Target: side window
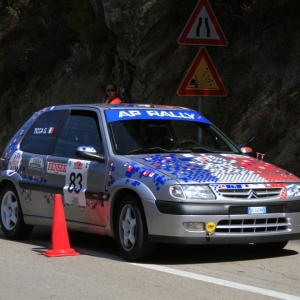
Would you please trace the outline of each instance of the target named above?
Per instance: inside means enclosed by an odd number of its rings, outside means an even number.
[[[103,154],[103,150],[102,143],[98,127],[98,118],[96,113],[92,111],[78,111],[74,110],[68,117],[62,128],[59,136],[57,142],[53,155],[58,156],[72,158],[76,158],[75,153],[76,149],[80,146],[90,146],[94,147],[99,154]]]
[[[45,112],[38,117],[27,132],[22,141],[20,145],[20,150],[27,152],[38,154],[52,154],[53,148],[58,132],[58,130],[64,118],[66,111],[64,110],[59,110],[57,111],[53,111]]]

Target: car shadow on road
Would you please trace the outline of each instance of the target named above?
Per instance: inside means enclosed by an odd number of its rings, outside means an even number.
[[[152,257],[140,263],[161,264],[167,265],[186,264],[195,264],[214,263],[238,261],[260,260],[278,257],[282,257],[291,256],[299,254],[298,252],[289,248],[289,243],[284,250],[274,252],[258,250],[253,244],[233,245],[184,245],[162,244],[157,244],[155,251]],[[69,233],[71,243],[74,248],[79,247],[90,250],[85,254],[98,256],[119,261],[125,261],[119,252],[116,240],[108,237],[85,233],[73,232]]]
[[[277,257],[282,257],[296,255],[299,253],[293,250],[289,250],[289,244],[282,251],[271,252],[256,249],[253,244],[231,245],[180,245],[158,244],[154,255],[151,259],[151,263],[168,265],[169,264],[191,264],[214,263],[238,261],[242,261],[259,260]]]
[[[201,264],[240,261],[261,260],[270,258],[291,256],[299,254],[298,252],[289,248],[289,243],[282,251],[272,252],[264,251],[256,249],[254,245],[250,244],[238,245],[184,245],[162,244],[157,244],[156,249],[153,256],[145,261],[140,262],[143,263],[170,265],[183,264]],[[87,255],[110,259],[117,261],[125,261],[122,257],[118,249],[117,243],[115,239],[109,237],[93,234],[74,231],[69,231],[68,234],[70,246],[82,255]],[[37,226],[27,239],[15,241],[16,242],[33,245],[32,251],[36,252],[40,254],[51,247],[51,228]],[[6,239],[4,235],[0,235],[0,239]]]

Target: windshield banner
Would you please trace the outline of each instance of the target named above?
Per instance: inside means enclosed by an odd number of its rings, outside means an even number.
[[[177,120],[188,121],[199,122],[208,124],[212,124],[208,120],[201,115],[195,111],[173,110],[151,110],[127,109],[122,110],[107,110],[105,111],[108,123],[125,120],[143,119],[154,120]]]

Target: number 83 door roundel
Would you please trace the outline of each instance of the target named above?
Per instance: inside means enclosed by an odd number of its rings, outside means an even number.
[[[73,159],[69,159],[67,166],[65,183],[64,190],[64,199],[65,203],[82,206],[86,206],[85,191],[87,187],[87,180],[88,172],[90,161],[84,161]]]

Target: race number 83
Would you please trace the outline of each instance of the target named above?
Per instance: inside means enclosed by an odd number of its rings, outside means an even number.
[[[64,192],[64,199],[65,203],[82,206],[86,206],[85,192],[87,188],[87,180],[90,161],[84,161],[72,159],[69,159],[66,169],[66,173],[64,189],[63,194]]]
[[[77,175],[73,172],[71,173],[70,174],[69,181],[68,192],[72,193],[74,191],[77,195],[80,192],[83,186],[82,185],[82,175],[81,173],[77,173]]]

